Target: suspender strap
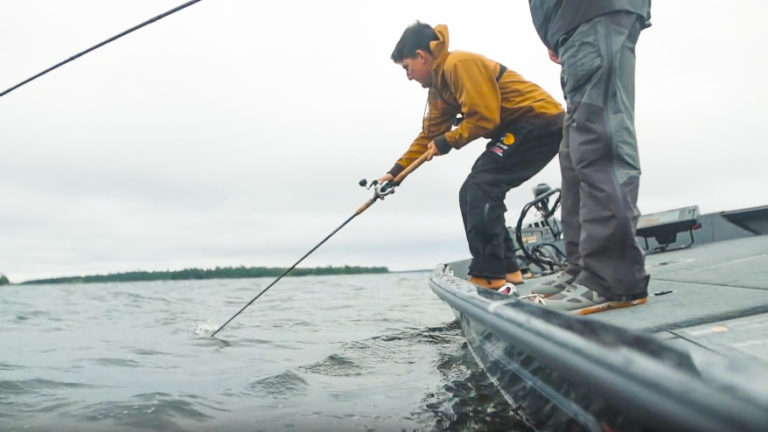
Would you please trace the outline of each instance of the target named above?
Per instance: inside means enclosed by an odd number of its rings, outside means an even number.
[[[502,64],[499,64],[500,68],[498,73],[496,77],[496,81],[499,82],[505,72],[507,71],[507,67]],[[457,127],[464,119],[463,114],[459,114],[453,121],[453,126]]]
[[[507,71],[507,67],[502,64],[498,64],[500,65],[500,68],[496,78],[497,83],[502,77],[505,72]]]

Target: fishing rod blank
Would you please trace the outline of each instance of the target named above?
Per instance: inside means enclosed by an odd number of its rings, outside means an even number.
[[[379,199],[383,199],[387,195],[394,192],[394,188],[400,184],[404,179],[409,174],[424,162],[431,158],[431,154],[427,151],[398,175],[395,179],[390,182],[385,182],[377,185],[375,181],[371,186],[376,186],[374,196],[367,201],[347,219],[299,259],[295,263],[255,296],[236,313],[215,331],[210,336],[215,337],[218,333],[261,296],[291,271],[300,263],[357,216],[361,214]],[[364,187],[367,182],[361,180],[360,185]]]
[[[58,63],[39,73],[0,93],[0,97],[1,97],[22,86],[86,54],[147,25],[155,22],[196,3],[202,0],[191,0],[174,8],[141,23],[91,47],[65,60]]]

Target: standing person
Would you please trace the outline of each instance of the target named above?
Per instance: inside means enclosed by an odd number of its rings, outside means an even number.
[[[559,155],[562,177],[562,218],[568,267],[557,279],[533,289],[533,293],[549,297],[541,302],[552,308],[584,314],[645,303],[649,277],[645,272],[644,255],[635,238],[640,168],[634,123],[635,46],[641,30],[650,25],[650,0],[528,0],[535,28],[549,51],[550,58],[562,66],[561,81],[567,106],[563,143]]]
[[[448,50],[448,29],[445,25],[432,26],[417,22],[404,31],[391,56],[392,60],[403,67],[409,80],[415,80],[428,90],[428,111],[423,120],[422,130],[404,154],[378,182],[390,181],[423,154],[429,151],[429,157],[446,154],[452,149],[459,149],[481,136],[490,139],[485,150],[477,159],[459,193],[460,207],[472,260],[469,269],[470,281],[481,287],[508,293],[513,289],[505,282],[522,283],[522,276],[515,258],[513,242],[506,227],[504,216],[506,209],[503,201],[508,190],[518,186],[540,171],[557,153],[562,136],[563,109],[557,101],[537,85],[525,80],[517,73],[494,61],[473,53]]]

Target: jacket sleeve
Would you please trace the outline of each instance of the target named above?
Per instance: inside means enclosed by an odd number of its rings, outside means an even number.
[[[458,149],[470,142],[489,133],[499,125],[501,120],[501,94],[494,71],[490,67],[488,63],[476,58],[465,58],[446,65],[445,76],[461,108],[464,119],[456,129],[448,131],[443,137],[438,137],[435,141],[438,147],[450,147]]]
[[[434,91],[430,90],[428,98],[428,111],[423,120],[422,130],[410,146],[389,171],[389,173],[395,177],[417,159],[426,151],[428,143],[437,137],[441,136],[449,131],[458,112],[448,107],[442,102]]]

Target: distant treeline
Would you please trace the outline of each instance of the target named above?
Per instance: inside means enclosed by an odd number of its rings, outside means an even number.
[[[0,274],[0,285],[6,285],[10,284],[10,282],[6,275],[2,274]]]
[[[277,277],[288,269],[284,267],[242,267],[217,267],[213,269],[200,269],[194,268],[175,271],[138,271],[101,275],[79,276],[44,279],[26,281],[22,284],[90,283],[97,282],[123,282],[169,280],[187,280],[225,278]],[[305,268],[295,268],[287,276],[332,275],[342,275],[372,273],[389,273],[388,267],[372,267],[350,266],[336,267],[329,266],[325,267]]]

